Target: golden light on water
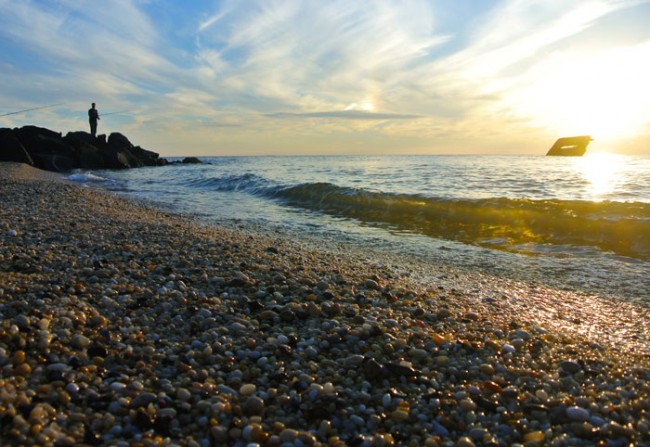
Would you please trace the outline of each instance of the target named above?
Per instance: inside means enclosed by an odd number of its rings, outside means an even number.
[[[610,153],[593,153],[576,160],[580,164],[578,168],[584,178],[589,184],[588,188],[591,192],[593,200],[598,200],[609,193],[614,191],[624,168],[624,156]]]

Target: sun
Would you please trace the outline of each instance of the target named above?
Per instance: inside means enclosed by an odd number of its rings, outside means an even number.
[[[619,48],[580,58],[564,56],[554,58],[537,66],[530,82],[515,91],[513,98],[513,107],[522,115],[560,135],[589,134],[600,140],[612,140],[636,136],[647,123],[650,115],[650,91],[647,87],[647,81],[650,77],[650,43],[638,46]]]
[[[371,112],[375,111],[375,107],[372,101],[370,100],[366,100],[358,103],[352,103],[347,106],[345,110],[353,110],[367,112]]]

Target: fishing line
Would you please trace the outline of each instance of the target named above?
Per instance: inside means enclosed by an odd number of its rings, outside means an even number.
[[[102,113],[101,112],[100,117],[104,117],[109,115],[120,114],[128,114],[131,112],[127,111],[118,111],[116,112]]]
[[[17,111],[3,114],[0,114],[0,117],[8,116],[22,113],[30,111],[38,110],[57,106],[66,104],[64,103],[59,103],[55,104],[31,108]]]

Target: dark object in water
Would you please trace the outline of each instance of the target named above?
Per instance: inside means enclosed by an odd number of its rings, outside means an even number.
[[[566,137],[558,139],[547,153],[546,156],[582,156],[586,151],[588,145],[592,138],[588,136],[582,136]]]

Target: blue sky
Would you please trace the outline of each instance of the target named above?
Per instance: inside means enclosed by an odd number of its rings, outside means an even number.
[[[50,105],[56,106],[0,117],[0,128],[33,124],[63,132],[88,129],[86,111],[94,100],[101,114],[99,133],[122,132],[134,143],[166,155],[485,153],[544,153],[559,136],[590,134],[595,138],[590,150],[650,154],[650,1],[624,0],[453,0],[255,0],[106,0],[0,0],[0,82],[0,114]]]

